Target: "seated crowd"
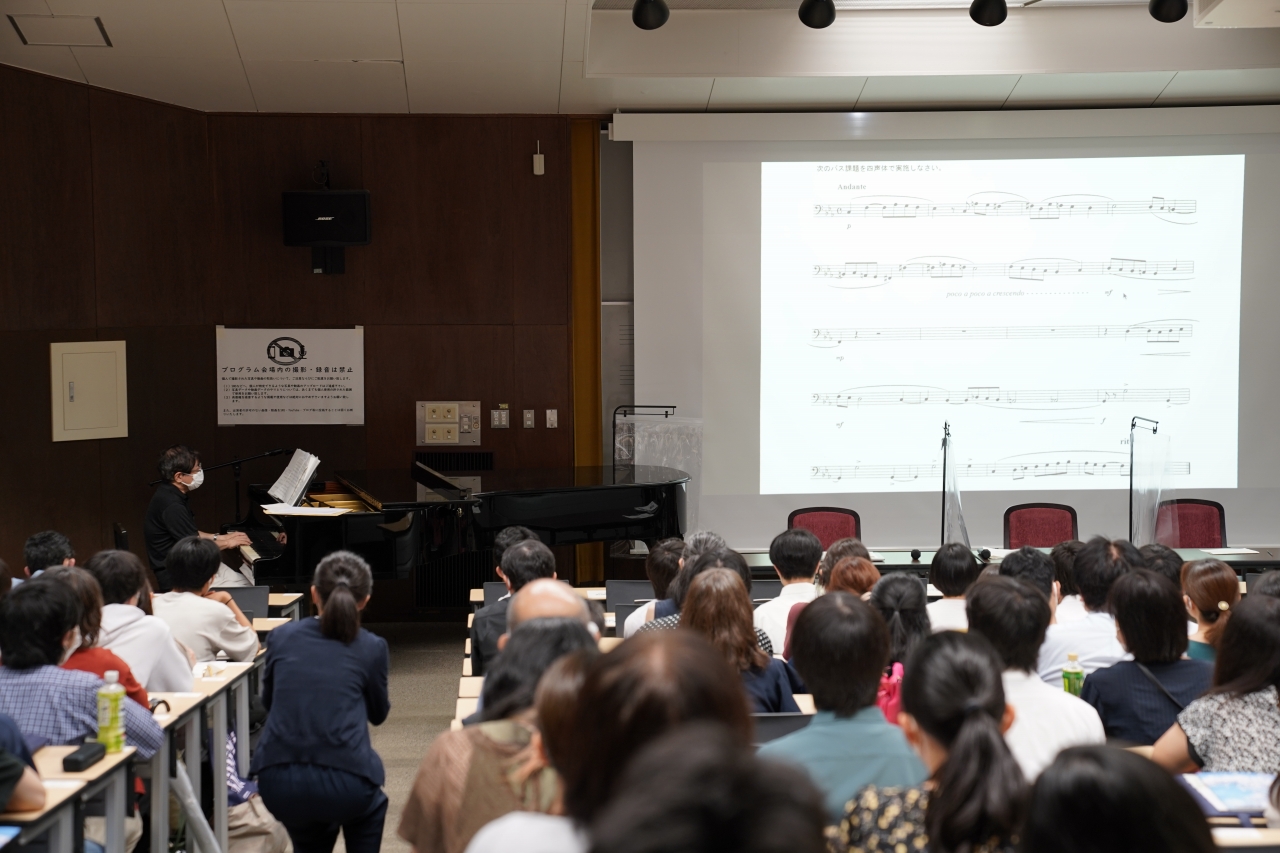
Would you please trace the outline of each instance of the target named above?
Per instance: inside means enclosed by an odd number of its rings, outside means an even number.
[[[1170,549],[1103,539],[1062,543],[1048,554],[1024,547],[989,565],[958,544],[938,550],[928,572],[937,602],[914,572],[880,574],[861,542],[843,539],[825,550],[811,532],[793,528],[775,537],[768,555],[783,591],[768,602],[752,601],[752,569],[721,537],[705,532],[655,544],[646,562],[656,598],[618,628],[625,640],[603,653],[600,615],[557,574],[553,553],[524,527],[500,533],[494,549],[507,596],[477,611],[472,628],[473,670],[485,676],[476,714],[431,742],[395,830],[418,853],[737,851],[767,853],[870,851],[1209,851],[1216,849],[1202,810],[1177,774],[1207,771],[1280,772],[1280,571],[1268,574],[1242,599],[1234,570],[1212,558],[1181,564]],[[37,535],[23,575],[0,603],[0,794],[10,810],[39,808],[44,798],[27,743],[75,744],[97,735],[96,691],[112,670],[126,689],[125,736],[143,760],[158,750],[162,733],[148,710],[148,692],[191,690],[193,665],[218,657],[249,661],[260,649],[252,625],[227,594],[211,588],[220,565],[216,544],[194,536],[177,542],[165,563],[174,591],[153,596],[142,562],[125,551],[100,551],[79,568],[64,536]],[[310,593],[319,618],[292,623],[270,634],[263,673],[263,724],[248,779],[232,778],[236,808],[248,806],[261,827],[254,850],[332,851],[340,831],[352,853],[378,851],[388,810],[383,765],[368,735],[390,712],[387,644],[360,625],[373,585],[369,567],[353,553],[334,552],[319,563]],[[807,725],[761,745],[754,714],[800,714],[799,696],[814,703]],[[1064,689],[1064,670],[1084,670],[1079,697]],[[85,845],[102,842],[102,828],[88,820]],[[130,850],[142,829],[132,816]],[[1118,747],[1145,747],[1149,758]]]

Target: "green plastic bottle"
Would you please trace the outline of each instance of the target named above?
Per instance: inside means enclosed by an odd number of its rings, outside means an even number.
[[[125,737],[123,715],[123,704],[126,694],[125,688],[119,684],[119,672],[112,670],[104,673],[104,683],[97,692],[98,728],[97,739],[105,748],[108,753],[120,752],[123,748]]]
[[[1067,662],[1063,667],[1062,673],[1064,690],[1075,696],[1080,696],[1085,675],[1083,669],[1078,660],[1078,653],[1069,653]]]

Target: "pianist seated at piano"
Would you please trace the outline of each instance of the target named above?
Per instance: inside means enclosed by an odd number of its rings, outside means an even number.
[[[165,450],[157,464],[164,482],[156,487],[145,517],[144,532],[149,561],[159,583],[161,592],[168,591],[172,585],[166,564],[169,553],[177,542],[188,535],[213,540],[221,552],[249,545],[251,540],[245,532],[235,531],[219,535],[200,531],[188,503],[189,494],[204,483],[204,475],[198,453],[183,445],[174,445]],[[218,587],[255,586],[252,567],[247,564],[236,570],[222,562],[212,585]]]

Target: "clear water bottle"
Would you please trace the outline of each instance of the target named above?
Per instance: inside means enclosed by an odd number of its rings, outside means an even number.
[[[113,670],[104,673],[104,683],[97,691],[98,730],[97,739],[105,748],[108,753],[120,752],[123,748],[125,737],[123,714],[123,703],[127,692],[119,682],[119,673]]]
[[[1078,660],[1078,654],[1069,652],[1067,662],[1062,668],[1063,686],[1065,691],[1075,696],[1080,696],[1085,675],[1082,667]]]

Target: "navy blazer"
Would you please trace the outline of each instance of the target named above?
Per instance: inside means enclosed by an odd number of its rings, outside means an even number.
[[[270,712],[252,762],[251,776],[270,766],[285,764],[312,764],[334,768],[364,777],[379,787],[386,781],[383,764],[371,745],[367,724],[380,725],[390,711],[388,688],[389,656],[386,641],[362,628],[350,645],[322,635],[319,619],[313,617],[281,626],[269,634],[263,677],[263,700]]]

